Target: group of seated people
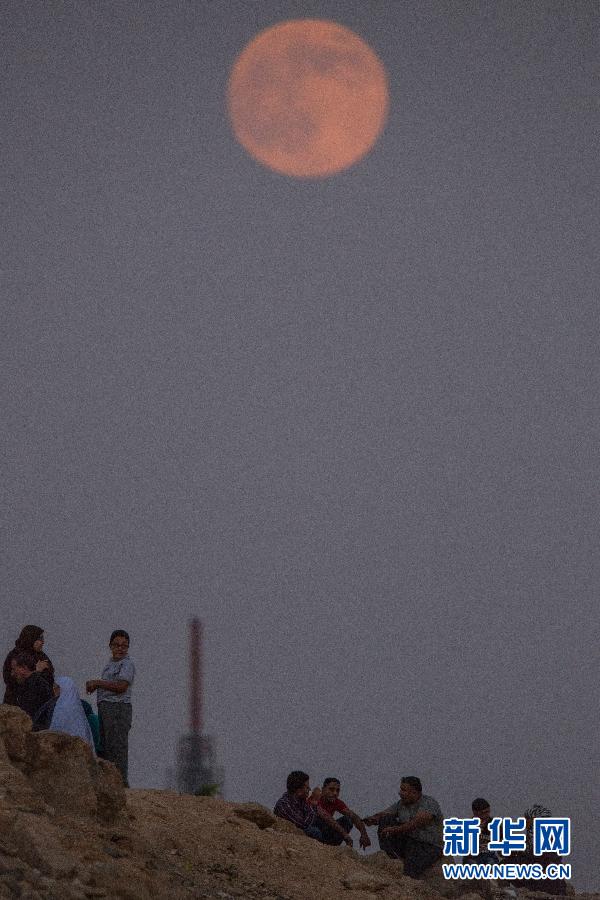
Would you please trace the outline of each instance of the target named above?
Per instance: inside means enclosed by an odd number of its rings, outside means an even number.
[[[86,741],[96,754],[101,751],[98,717],[89,703],[81,699],[73,678],[66,676],[55,677],[54,667],[50,659],[44,652],[44,630],[38,626],[28,625],[23,628],[15,643],[15,647],[8,653],[3,666],[3,677],[5,684],[3,703],[19,707],[32,718],[32,731],[48,730],[60,731],[79,737]]]
[[[400,785],[399,799],[383,810],[361,817],[340,799],[341,783],[337,777],[326,777],[321,788],[310,789],[310,779],[306,772],[295,770],[288,775],[285,792],[275,805],[274,814],[292,823],[309,837],[330,845],[339,845],[343,842],[352,848],[353,842],[350,834],[354,826],[359,831],[359,846],[364,849],[372,845],[366,827],[376,825],[380,848],[391,858],[402,859],[404,864],[404,874],[412,878],[418,878],[443,857],[443,816],[440,806],[434,798],[423,793],[420,779],[415,776],[402,777]],[[489,826],[492,816],[489,802],[479,796],[472,802],[472,815],[480,821],[480,849],[476,860],[483,863],[500,861],[496,853],[488,849],[490,838]],[[562,895],[567,892],[565,881],[528,881],[526,887]],[[528,833],[536,816],[549,816],[551,812],[544,807],[536,806],[525,812]],[[492,883],[492,895],[508,898],[515,897],[514,888],[508,883],[501,886]],[[511,861],[533,862],[530,850],[511,855]],[[551,852],[544,857],[534,858],[544,867],[557,859]]]
[[[340,798],[341,784],[339,778],[329,777],[325,779],[321,788],[315,788],[311,793],[308,773],[297,770],[288,774],[285,793],[274,806],[274,814],[291,822],[308,836],[328,845],[339,845],[343,842],[352,848],[353,842],[350,833],[354,826],[359,831],[359,846],[364,849],[372,844],[366,828],[377,824],[380,847],[392,858],[404,859],[404,874],[416,878],[443,856],[443,814],[435,798],[423,794],[421,780],[415,776],[403,777],[399,789],[400,799],[381,811],[362,817],[347,806]],[[342,813],[336,819],[335,813]]]

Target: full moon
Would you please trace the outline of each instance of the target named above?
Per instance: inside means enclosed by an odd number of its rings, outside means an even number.
[[[388,111],[388,90],[385,69],[375,52],[353,32],[344,26],[326,20],[304,19],[286,21],[261,32],[242,50],[233,67],[228,84],[228,111],[236,138],[252,157],[271,169],[283,174],[301,178],[320,178],[343,171],[365,156],[372,148],[382,131]]]

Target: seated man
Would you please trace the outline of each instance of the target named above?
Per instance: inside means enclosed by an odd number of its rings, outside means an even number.
[[[490,804],[486,799],[479,797],[472,801],[471,807],[473,818],[478,818],[480,822],[479,849],[477,856],[465,857],[465,861],[486,864],[495,864],[501,862],[500,856],[494,851],[490,851],[488,847],[491,837],[489,829],[489,824],[492,818]],[[494,900],[516,900],[516,891],[509,881],[500,883],[497,879],[489,878],[483,884],[486,894]]]
[[[490,804],[486,799],[480,797],[473,800],[471,807],[473,818],[478,818],[480,822],[479,853],[472,859],[482,863],[496,863],[500,862],[498,854],[493,851],[489,851],[488,846],[490,840],[489,823],[492,818]]]
[[[33,653],[22,651],[13,658],[11,664],[11,678],[16,685],[14,699],[15,705],[22,709],[33,719],[44,704],[53,697],[52,687],[45,676],[40,672],[36,671],[36,659]]]
[[[274,809],[275,815],[292,823],[310,837],[322,841],[322,832],[319,826],[320,820],[317,815],[316,809],[307,801],[310,793],[309,776],[304,771],[294,770],[287,777],[286,792],[276,803]]]
[[[400,801],[381,811],[364,818],[365,825],[378,825],[378,835],[381,848],[392,858],[402,858],[404,862],[404,874],[415,879],[443,856],[443,816],[439,804],[431,797],[423,794],[420,779],[415,776],[402,777],[399,791]]]
[[[360,833],[360,846],[365,850],[371,843],[365,825],[361,818],[340,799],[341,784],[338,778],[330,777],[324,780],[322,788],[315,788],[309,800],[317,809],[318,814],[324,812],[332,822],[330,822],[321,818],[320,826],[323,835],[322,839],[323,843],[338,846],[344,841],[352,846],[351,841],[346,840],[354,824]],[[342,814],[339,818],[333,818],[336,811]]]

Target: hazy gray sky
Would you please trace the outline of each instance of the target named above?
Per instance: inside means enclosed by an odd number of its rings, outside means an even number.
[[[417,773],[448,814],[467,814],[473,796],[484,794],[498,813],[516,816],[535,801],[574,818],[573,865],[578,886],[598,886],[598,568],[599,392],[598,6],[597,2],[241,2],[20,2],[2,2],[3,132],[0,280],[3,301],[5,465],[2,622],[6,652],[24,623],[41,624],[57,671],[83,679],[99,674],[113,627],[128,628],[137,669],[131,749],[133,786],[163,786],[177,736],[185,728],[187,619],[197,613],[207,627],[206,718],[222,749],[229,799],[275,803],[290,768],[305,768],[314,780],[337,773],[350,803],[365,814],[393,801],[401,774]],[[289,17],[325,17],[354,29],[378,53],[390,76],[390,117],[372,154],[342,175],[319,181],[292,180],[260,167],[234,140],[225,112],[226,81],[237,53],[262,29]]]

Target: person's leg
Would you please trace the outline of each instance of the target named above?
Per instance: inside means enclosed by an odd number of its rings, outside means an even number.
[[[343,839],[341,834],[332,827],[323,821],[319,827],[322,835],[321,840],[322,843],[332,846],[338,846],[341,844]]]
[[[323,842],[323,834],[321,828],[314,826],[310,826],[303,830],[307,836],[320,842]]]
[[[383,817],[379,822],[378,827],[378,838],[380,847],[390,858],[399,859],[404,858],[404,848],[406,840],[406,835],[399,834],[383,837],[381,831],[388,826],[394,826],[398,824],[395,816],[391,815]]]
[[[120,739],[117,750],[119,760],[117,764],[122,774],[125,786],[129,788],[128,775],[128,737],[132,722],[132,707],[130,703],[117,704],[122,707],[122,712],[120,716],[120,727],[119,731]]]
[[[442,849],[433,845],[407,837],[404,849],[404,874],[412,878],[417,878],[438,860],[442,857]]]
[[[346,815],[342,815],[336,819],[338,825],[342,827],[344,831],[348,834],[350,833],[353,827],[353,823],[351,818]]]
[[[122,776],[125,786],[128,787],[128,734],[131,727],[132,713],[131,704],[106,701],[102,701],[98,706],[101,736],[103,747],[103,758],[115,764]]]
[[[319,826],[319,827],[322,832],[322,843],[333,846],[339,846],[343,840],[343,836],[338,831],[322,821]],[[337,824],[342,827],[346,834],[350,832],[353,826],[352,820],[347,816],[342,816],[336,819]]]
[[[98,713],[98,719],[99,741],[100,746],[99,757],[105,759],[105,754],[106,738],[104,728],[104,720],[102,714],[101,708],[103,704],[99,702],[97,707]]]
[[[499,864],[499,857],[494,851],[485,850],[480,852],[477,856],[473,858],[475,863],[490,864]]]

